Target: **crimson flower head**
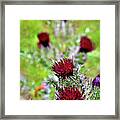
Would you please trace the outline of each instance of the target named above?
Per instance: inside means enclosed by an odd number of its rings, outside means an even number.
[[[40,47],[41,49],[41,45],[44,47],[49,47],[50,45],[49,46],[50,42],[49,34],[46,32],[42,32],[38,34],[38,36],[39,42],[37,44],[39,49]]]
[[[73,60],[71,59],[64,59],[62,60],[61,60],[58,62],[54,64],[52,68],[54,72],[55,72],[57,76],[60,76],[64,78],[69,76],[72,75],[73,75],[73,67],[74,69]]]
[[[57,94],[56,92],[57,98],[57,100],[83,100],[84,98],[82,94],[79,90],[78,88],[74,87],[66,87],[57,91],[59,92]]]
[[[86,36],[82,36],[80,42],[80,52],[86,52],[84,53],[90,52],[94,50],[94,46],[91,40],[91,39]]]

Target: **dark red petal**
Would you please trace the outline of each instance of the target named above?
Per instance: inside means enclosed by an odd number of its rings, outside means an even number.
[[[49,47],[50,37],[49,39],[49,34],[45,32],[42,32],[37,35],[37,36],[39,40],[39,43],[45,47]]]
[[[84,37],[81,37],[80,44],[80,52],[92,52],[90,51],[94,50],[94,46],[91,40],[91,39],[86,36],[82,36]]]
[[[81,93],[78,89],[79,88],[66,87],[61,90],[58,90],[57,99],[60,100],[83,100],[84,98]]]
[[[60,76],[64,77],[69,76],[73,74],[73,70],[74,66],[72,60],[70,59],[65,59],[61,60],[58,62],[54,64],[52,68],[54,72]]]

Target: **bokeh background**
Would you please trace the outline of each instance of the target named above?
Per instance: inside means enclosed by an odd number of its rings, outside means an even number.
[[[75,58],[78,64],[82,64],[83,66],[80,70],[81,74],[84,74],[86,77],[94,79],[99,73],[100,75],[100,21],[98,20],[21,20],[20,23],[20,93],[21,99],[28,100],[47,100],[45,99],[54,100],[55,98],[55,89],[46,83],[52,78],[57,79],[53,72],[51,68],[55,61],[61,58],[66,58],[71,56],[80,45],[80,40],[81,36],[85,36],[89,37],[94,44],[95,48],[92,52],[87,53],[87,59],[84,63],[82,56],[83,58],[82,54],[78,53]],[[42,32],[46,32],[49,34],[50,40],[50,47],[48,48],[43,47],[39,48],[37,44],[39,40],[38,39],[37,35]],[[38,87],[43,85],[47,86],[46,87],[46,88],[47,89],[38,91],[37,96],[35,96],[35,91]]]

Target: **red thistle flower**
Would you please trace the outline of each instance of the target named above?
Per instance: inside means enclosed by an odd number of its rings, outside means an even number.
[[[81,95],[83,94],[77,89],[79,88],[71,87],[66,87],[61,90],[58,90],[58,95],[56,92],[57,98],[57,100],[82,100],[85,98]]]
[[[71,59],[64,59],[62,60],[61,60],[58,62],[54,64],[52,68],[54,72],[55,72],[57,76],[62,76],[63,78],[67,77],[71,75],[73,75],[73,67],[74,69],[73,60]]]
[[[84,37],[81,37],[80,44],[80,52],[86,52],[84,53],[91,52],[93,49],[94,51],[94,46],[91,40],[91,39],[86,36],[82,36]]]
[[[41,48],[41,44],[43,47],[49,47],[50,40],[49,35],[48,33],[44,32],[40,33],[39,32],[38,37],[39,41],[37,45],[38,45],[38,48]]]

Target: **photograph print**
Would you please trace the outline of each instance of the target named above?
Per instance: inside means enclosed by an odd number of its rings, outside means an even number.
[[[100,20],[20,20],[20,99],[23,100],[100,100]]]

